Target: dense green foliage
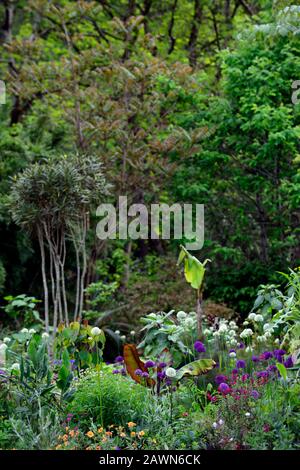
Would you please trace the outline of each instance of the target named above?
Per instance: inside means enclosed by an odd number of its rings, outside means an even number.
[[[7,104],[1,107],[1,182],[0,227],[2,239],[0,257],[0,290],[14,294],[25,292],[42,297],[38,258],[38,240],[17,229],[11,220],[7,206],[12,177],[32,163],[42,163],[63,154],[94,155],[102,161],[108,182],[112,184],[111,202],[120,194],[127,194],[131,202],[196,202],[205,204],[205,255],[214,259],[214,268],[207,280],[209,297],[226,303],[240,312],[247,312],[260,282],[274,279],[274,269],[282,269],[282,265],[295,265],[299,256],[298,243],[299,207],[299,106],[291,102],[291,83],[298,78],[300,66],[297,30],[298,11],[278,12],[290,2],[187,1],[179,2],[134,1],[91,2],[55,1],[16,1],[3,3],[0,10],[3,26],[0,46],[3,59],[0,70],[7,87]],[[157,298],[163,277],[158,267],[164,258],[174,257],[174,245],[161,240],[101,243],[95,236],[94,216],[88,237],[86,285],[97,282],[109,293],[97,307],[105,312],[109,302],[119,319],[126,317],[128,309],[143,315],[143,307],[137,308],[132,294],[139,285]],[[147,257],[153,257],[152,274],[158,281],[148,290],[146,276]],[[76,270],[75,253],[73,262],[69,261],[66,282],[70,286]],[[166,311],[173,300],[171,293],[166,295],[163,307]],[[67,301],[76,304],[75,291],[72,287]],[[90,288],[88,292],[92,301],[97,295]],[[112,262],[117,249],[121,255]],[[90,304],[85,304],[91,317]]]

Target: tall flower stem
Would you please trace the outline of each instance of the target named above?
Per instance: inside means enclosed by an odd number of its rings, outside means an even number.
[[[96,346],[97,356],[97,365],[98,377],[99,397],[100,417],[100,424],[102,428],[103,426],[103,411],[102,392],[101,381],[102,361],[102,350],[100,356],[100,349],[98,346],[98,342]]]

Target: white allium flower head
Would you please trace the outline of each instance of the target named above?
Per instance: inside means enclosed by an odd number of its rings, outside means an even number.
[[[187,316],[187,314],[183,311],[179,311],[176,316],[177,316],[177,319],[180,320],[184,320]]]
[[[232,352],[229,353],[229,356],[233,358],[234,358],[236,357],[236,353],[232,351]]]
[[[220,426],[224,424],[224,422],[221,418],[218,422]]]
[[[245,414],[246,417],[250,417],[251,415],[251,413],[247,412]]]
[[[20,369],[20,364],[18,363],[14,363],[13,365],[12,363],[11,370],[19,371]]]
[[[8,343],[12,340],[8,337],[5,337],[3,340],[4,343]]]
[[[248,315],[248,319],[250,320],[254,320],[256,316],[257,315],[253,312],[252,312]]]
[[[260,314],[256,314],[258,315],[255,315],[254,321],[256,322],[260,322],[260,323],[264,321],[264,319],[262,315]]]
[[[32,329],[29,330],[30,335],[31,334],[35,334],[36,332],[36,330],[32,328]]]
[[[176,377],[176,370],[174,368],[170,367],[168,367],[165,372],[167,377],[172,378]]]
[[[101,333],[101,329],[97,327],[93,327],[91,330],[91,336],[95,337],[96,336],[100,335]]]
[[[215,430],[218,426],[218,425],[215,421],[212,425],[212,426]]]
[[[130,330],[130,335],[135,336],[136,333],[133,329],[131,332]]]
[[[119,330],[115,330],[115,334],[120,335],[120,331]]]
[[[47,332],[43,332],[42,334],[42,338],[44,339],[48,339],[49,338],[49,334]]]
[[[19,332],[23,333],[27,333],[30,331],[26,328],[24,328]]]

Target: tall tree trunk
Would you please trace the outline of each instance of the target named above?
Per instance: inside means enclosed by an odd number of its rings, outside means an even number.
[[[191,67],[195,67],[197,64],[197,50],[196,52],[197,43],[199,28],[201,22],[202,16],[202,7],[200,1],[201,0],[194,0],[194,12],[191,30],[188,44],[187,48],[189,52],[188,56]]]
[[[40,228],[38,228],[38,238],[40,247],[41,257],[41,268],[43,285],[44,293],[44,308],[45,324],[46,332],[49,333],[49,294],[47,280],[46,271],[46,267],[45,250],[42,232]]]

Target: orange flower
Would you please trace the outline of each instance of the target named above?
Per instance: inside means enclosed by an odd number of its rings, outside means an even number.
[[[122,431],[119,435],[120,437],[125,438],[126,436],[127,435],[123,432]]]
[[[59,445],[56,446],[56,450],[58,450],[62,447],[60,443]]]
[[[105,437],[103,437],[102,442],[107,442],[107,438]]]
[[[92,438],[94,437],[94,433],[92,431],[88,431],[86,434],[87,437]]]
[[[131,428],[135,427],[136,425],[136,423],[132,422],[128,422],[128,427]]]
[[[140,431],[138,434],[139,437],[143,437],[145,434],[145,432],[144,431]]]
[[[111,437],[112,436],[112,432],[110,431],[108,431],[105,433],[106,435]]]
[[[75,436],[75,431],[74,430],[70,430],[69,433],[70,436],[73,437]]]
[[[62,439],[64,442],[68,440],[68,435],[66,434],[65,433],[62,437]]]
[[[103,427],[100,427],[97,432],[101,434],[103,431]]]
[[[96,450],[102,450],[101,446],[97,445],[96,448]]]
[[[131,437],[135,437],[136,436],[136,432],[132,432],[130,433]]]

